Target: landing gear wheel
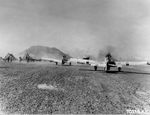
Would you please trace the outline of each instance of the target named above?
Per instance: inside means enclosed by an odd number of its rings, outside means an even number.
[[[71,67],[71,62],[69,64]]]
[[[105,71],[107,72],[111,69],[109,68],[111,67],[107,66]]]
[[[65,63],[62,59],[62,65],[66,64]]]
[[[118,67],[118,71],[120,72],[121,71],[121,67]]]
[[[97,71],[97,66],[94,66],[94,70]]]

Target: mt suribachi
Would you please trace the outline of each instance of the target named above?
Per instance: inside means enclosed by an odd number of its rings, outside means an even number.
[[[26,53],[27,53],[31,56],[35,58],[44,58],[42,57],[49,58],[62,59],[63,56],[66,55],[69,57],[71,57],[69,55],[54,47],[40,46],[31,46],[31,47],[27,49],[20,53],[18,54],[21,56],[22,56]]]

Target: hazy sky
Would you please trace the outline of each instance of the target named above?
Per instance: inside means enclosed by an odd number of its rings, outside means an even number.
[[[33,45],[42,45],[51,47],[55,47],[59,48],[68,53],[74,56],[78,56],[78,53],[82,54],[81,51],[83,52],[83,56],[86,53],[96,56],[102,51],[108,47],[111,47],[119,56],[123,56],[128,55],[135,56],[135,55],[146,58],[150,58],[150,0],[0,0],[0,55],[3,56],[9,52],[16,53],[22,52],[25,49]]]

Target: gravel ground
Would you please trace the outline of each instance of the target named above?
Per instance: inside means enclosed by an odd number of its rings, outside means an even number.
[[[126,113],[128,109],[135,110],[141,110],[150,109],[150,66],[138,66],[126,68],[121,72],[114,71],[107,73],[103,72],[101,68],[97,71],[93,71],[93,68],[86,66],[63,66],[51,64],[43,63],[28,63],[30,64],[22,63],[6,63],[0,62],[0,95],[1,109],[4,113],[23,114],[43,114],[54,113],[58,114],[60,113],[64,114],[68,113],[73,114],[80,113],[84,114],[95,113],[107,114],[111,113],[113,114],[122,113]],[[43,89],[39,89],[38,86],[40,84],[44,84],[53,86],[57,87],[57,90]]]

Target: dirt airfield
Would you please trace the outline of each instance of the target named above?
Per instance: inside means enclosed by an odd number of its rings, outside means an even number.
[[[123,67],[122,72],[117,72],[115,69],[107,73],[103,71],[103,68],[98,68],[98,71],[94,71],[92,67],[84,65],[64,66],[43,62],[28,63],[16,63],[18,62],[8,63],[0,62],[0,108],[3,113],[24,114],[45,114],[54,113],[58,114],[60,113],[67,114],[65,113],[76,114],[74,113],[86,114],[90,113],[107,114],[127,113],[129,109],[130,110],[145,111],[150,110],[150,66],[146,65],[134,66]]]

